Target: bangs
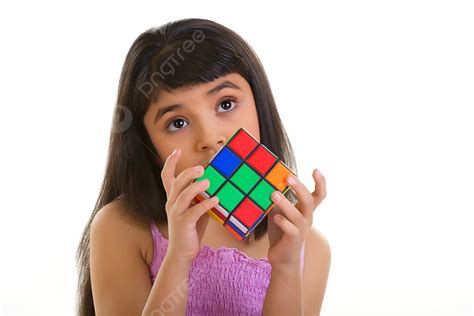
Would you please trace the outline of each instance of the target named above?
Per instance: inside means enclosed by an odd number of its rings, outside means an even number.
[[[210,82],[222,76],[232,73],[237,73],[247,79],[248,77],[248,70],[243,60],[230,45],[226,45],[225,41],[217,41],[214,39],[204,39],[199,42],[194,37],[178,41],[168,46],[153,57],[150,62],[150,70],[149,81],[153,87],[153,91],[151,94],[151,103],[156,102],[160,90],[170,91],[182,87],[195,85]]]

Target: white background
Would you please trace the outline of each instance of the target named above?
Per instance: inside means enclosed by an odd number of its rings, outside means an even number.
[[[315,212],[315,225],[328,239],[332,248],[332,264],[322,315],[472,315],[473,254],[472,235],[474,203],[474,6],[472,1],[328,1],[309,4],[295,1],[285,4],[238,1],[222,2],[193,1],[186,4],[180,1],[113,3],[54,3],[18,2],[0,4],[0,121],[1,152],[0,177],[1,200],[0,235],[0,315],[73,315],[77,275],[74,257],[79,238],[94,206],[104,172],[109,135],[119,76],[126,53],[137,36],[148,28],[181,18],[198,17],[211,19],[227,26],[243,36],[257,52],[268,74],[281,116],[294,146],[301,179],[312,189],[311,169],[319,168],[326,177],[328,196]]]

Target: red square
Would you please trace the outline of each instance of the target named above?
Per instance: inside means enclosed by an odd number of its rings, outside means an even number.
[[[253,167],[263,176],[264,176],[267,171],[272,167],[277,159],[273,154],[262,145],[260,145],[247,161],[247,163]]]
[[[262,209],[259,207],[249,199],[245,198],[244,200],[232,214],[235,217],[241,222],[248,228],[252,227],[252,226],[255,222],[263,213]]]
[[[241,159],[246,159],[249,154],[254,150],[258,143],[252,136],[248,134],[245,130],[241,128],[232,139],[227,146],[233,150]]]

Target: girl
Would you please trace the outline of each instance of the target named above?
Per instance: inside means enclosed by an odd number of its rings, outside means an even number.
[[[155,315],[170,314],[221,315],[238,314],[258,315],[265,314],[319,314],[326,286],[330,263],[330,249],[327,240],[312,227],[312,213],[326,195],[325,178],[315,169],[313,173],[316,188],[312,193],[296,178],[287,180],[291,189],[286,196],[274,192],[272,198],[276,205],[245,242],[238,242],[225,228],[209,218],[206,212],[217,204],[219,200],[209,199],[196,204],[192,199],[210,185],[207,181],[192,182],[203,174],[203,166],[225,143],[238,128],[244,127],[295,171],[294,155],[278,114],[268,81],[260,61],[246,42],[234,32],[212,21],[200,19],[185,19],[147,30],[137,38],[128,52],[121,75],[106,172],[99,197],[78,247],[77,257],[80,268],[78,291],[78,310],[80,315]]]

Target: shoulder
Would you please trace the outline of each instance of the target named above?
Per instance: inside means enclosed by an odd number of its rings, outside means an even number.
[[[307,309],[313,314],[319,314],[324,296],[328,279],[331,260],[331,250],[329,242],[325,236],[319,231],[316,228],[312,227],[307,236],[305,242],[305,252],[303,274],[304,301],[305,309]]]
[[[92,221],[90,229],[90,275],[94,304],[97,315],[105,314],[110,315],[134,315],[142,312],[151,288],[149,269],[146,260],[146,255],[143,238],[151,238],[150,225],[143,224],[134,219],[127,210],[125,203],[118,201],[113,201],[99,210]]]
[[[134,218],[128,210],[124,200],[114,200],[103,207],[99,210],[92,220],[90,232],[91,237],[102,240],[110,240],[112,245],[128,245],[129,247],[138,249],[144,261],[150,264],[152,259],[153,241],[151,235],[149,224],[140,222]]]
[[[321,277],[327,275],[329,268],[331,260],[331,248],[329,242],[325,236],[318,230],[312,226],[305,240],[304,261],[304,266],[312,267],[310,269],[306,269],[308,273],[319,273]]]
[[[324,257],[330,259],[331,254],[331,250],[329,242],[325,236],[318,230],[316,228],[312,227],[309,232],[305,240],[305,256],[307,253],[311,256],[314,252],[318,252],[320,257]]]

